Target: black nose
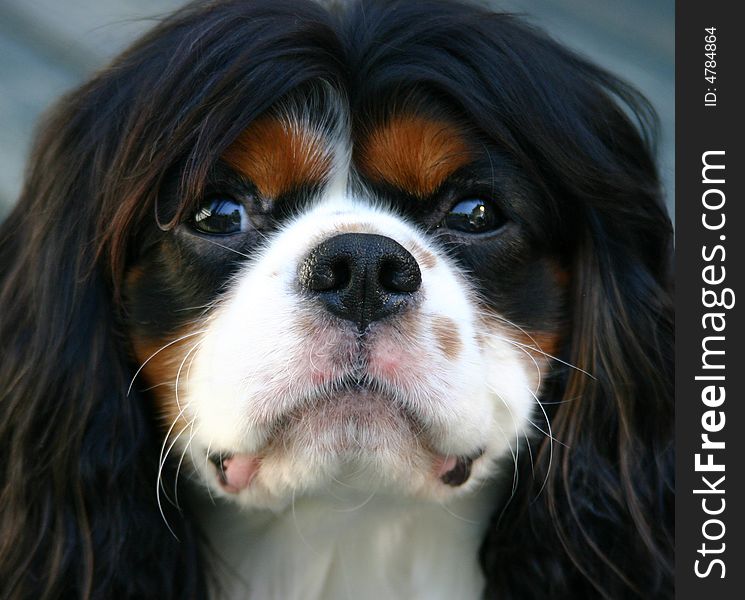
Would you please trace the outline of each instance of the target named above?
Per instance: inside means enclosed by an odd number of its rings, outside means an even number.
[[[300,266],[299,279],[301,286],[318,297],[331,313],[343,319],[355,322],[361,330],[365,330],[370,323],[402,310],[421,286],[421,272],[415,259],[405,248],[392,239],[379,235],[355,233],[348,233],[331,237],[314,248]]]

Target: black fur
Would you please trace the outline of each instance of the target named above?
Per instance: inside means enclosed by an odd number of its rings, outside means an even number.
[[[654,113],[632,89],[510,16],[451,1],[365,1],[334,11],[303,0],[260,0],[195,4],[170,17],[82,87],[66,96],[41,125],[22,195],[0,232],[0,594],[4,598],[205,598],[209,567],[187,505],[180,514],[165,505],[177,542],[158,513],[154,489],[160,438],[143,392],[126,393],[134,368],[126,338],[133,328],[158,336],[192,315],[162,309],[203,303],[235,267],[213,249],[193,249],[178,233],[208,189],[226,178],[217,159],[242,130],[280,99],[323,83],[343,92],[350,104],[354,132],[363,131],[386,106],[412,96],[466,124],[485,151],[481,158],[451,177],[431,200],[432,210],[415,216],[423,226],[465,186],[493,193],[512,224],[511,236],[470,242],[441,231],[454,256],[474,275],[483,298],[514,321],[539,330],[567,330],[561,357],[595,376],[567,368],[556,373],[544,395],[556,439],[551,470],[546,439],[532,448],[535,474],[523,452],[517,493],[497,506],[480,554],[489,598],[662,598],[672,596],[673,479],[672,322],[670,283],[671,226],[662,202],[652,152]],[[149,285],[126,284],[125,275],[135,264],[144,269]],[[379,189],[381,196],[405,210],[397,190]],[[568,288],[558,290],[554,271],[568,273]],[[286,202],[296,211],[305,198],[301,191]]]

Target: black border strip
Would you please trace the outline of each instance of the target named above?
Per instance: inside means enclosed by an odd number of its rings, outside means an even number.
[[[745,597],[745,534],[743,527],[745,463],[745,358],[742,350],[743,312],[745,305],[745,239],[743,209],[745,202],[745,163],[743,156],[745,129],[745,96],[743,92],[745,20],[735,14],[740,3],[732,0],[680,1],[676,3],[676,415],[677,446],[676,553],[676,598],[714,600]],[[705,80],[705,28],[716,27],[716,78],[713,83]],[[710,289],[720,296],[725,287],[732,290],[736,299],[733,309],[703,307],[702,289]],[[717,428],[724,412],[724,428],[709,434],[711,440],[725,441],[725,450],[701,450],[702,434],[707,432],[701,419],[713,408],[708,425]],[[724,340],[709,341],[709,348],[724,349],[725,355],[711,355],[709,361],[724,364],[724,369],[702,369],[702,339],[712,335],[725,336]],[[726,400],[718,407],[706,406],[701,398],[704,387],[715,384],[726,388]],[[725,183],[702,183],[702,154],[707,151],[725,151],[720,155],[710,154],[709,162],[724,162],[725,170],[707,170],[708,179],[725,178]],[[713,319],[709,319],[705,330],[701,322],[706,312],[723,312],[727,327],[721,332],[712,331]],[[712,452],[712,461],[725,466],[725,471],[695,472],[696,453],[704,463]],[[727,278],[717,286],[704,282],[702,270],[710,264],[717,267],[707,272],[708,279],[719,279],[724,265]],[[724,474],[725,480],[715,487],[724,493],[694,493],[707,487],[703,475],[713,484]],[[701,222],[704,212],[710,224],[719,224],[722,212],[726,214],[726,223],[720,230],[707,230]],[[700,578],[695,575],[695,560],[699,560],[699,570],[704,573],[716,558],[723,560],[725,578],[720,563],[712,565],[708,577]],[[701,202],[704,195],[712,206],[723,194],[725,202],[721,209],[707,210]],[[720,540],[706,540],[702,531],[706,519],[714,519],[706,527],[710,537],[718,537],[723,528],[715,520],[720,520],[725,529]],[[721,515],[706,515],[701,502],[706,499],[708,510],[715,511],[726,501]],[[707,90],[716,93],[716,106],[705,106]],[[723,375],[724,381],[696,380],[696,376]],[[713,250],[719,244],[727,254],[722,263],[722,252]],[[708,249],[709,262],[701,255],[704,245]],[[708,554],[700,553],[705,542]]]

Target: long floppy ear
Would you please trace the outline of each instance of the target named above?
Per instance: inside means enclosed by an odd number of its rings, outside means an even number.
[[[520,490],[499,515],[482,548],[482,559],[491,591],[503,598],[663,598],[672,597],[674,509],[673,311],[667,271],[670,257],[666,220],[660,216],[658,231],[634,231],[634,224],[591,208],[575,253],[572,296],[572,332],[563,359],[577,368],[570,368],[543,393],[554,440],[544,438],[533,452],[535,465],[525,461],[519,466]]]
[[[159,449],[143,397],[125,394],[131,376],[117,331],[111,284],[96,251],[95,230],[97,187],[102,185],[101,172],[93,165],[105,149],[106,127],[82,106],[84,92],[68,98],[43,127],[44,134],[38,141],[25,188],[15,209],[0,229],[0,458],[0,577],[4,598],[111,597],[198,597],[199,562],[194,534],[179,516],[167,515],[181,543],[164,527],[154,496]],[[102,138],[98,147],[91,144],[94,133]]]
[[[530,454],[522,452],[517,493],[499,510],[482,548],[482,564],[488,579],[488,594],[502,598],[664,598],[672,596],[674,492],[673,427],[673,318],[670,277],[672,228],[662,201],[651,146],[654,117],[643,99],[627,86],[540,36],[522,46],[517,38],[509,50],[523,60],[521,85],[533,88],[515,96],[537,99],[513,135],[529,151],[558,213],[571,215],[556,233],[572,276],[567,305],[570,333],[560,358],[576,368],[567,368],[542,392],[554,439],[542,438]]]
[[[202,597],[204,592],[195,534],[185,520],[165,512],[178,540],[166,529],[155,500],[159,447],[143,397],[126,393],[131,376],[120,336],[109,271],[98,251],[97,222],[104,210],[100,198],[118,143],[115,97],[95,81],[63,100],[41,129],[25,185],[17,205],[0,229],[0,546],[0,578],[3,598],[187,598]]]
[[[162,434],[155,432],[146,397],[128,389],[134,370],[127,362],[127,338],[119,290],[145,231],[157,231],[155,212],[165,173],[177,173],[181,210],[200,196],[206,174],[231,140],[278,99],[309,81],[341,81],[338,41],[321,6],[289,0],[258,0],[190,4],[164,21],[85,85],[65,98],[41,126],[24,189],[15,209],[0,229],[0,580],[6,598],[193,598],[206,596],[206,571],[200,563],[198,537],[184,503],[184,518],[164,501],[162,516],[155,496]]]
[[[583,245],[579,248],[574,273],[574,323],[569,360],[593,376],[572,372],[552,424],[554,436],[567,446],[554,446],[555,456],[543,503],[556,526],[556,536],[573,564],[601,595],[610,598],[637,596],[661,598],[672,596],[672,561],[674,521],[673,374],[673,319],[669,283],[665,278],[670,256],[663,225],[655,238],[659,243],[643,240],[650,247],[642,249],[630,223],[606,221],[591,208]]]
[[[574,278],[574,328],[566,359],[589,374],[570,369],[566,381],[555,384],[556,396],[547,395],[546,400],[559,400],[550,419],[554,441],[544,439],[536,452],[535,465],[521,464],[519,479],[527,483],[499,517],[482,549],[482,559],[490,580],[490,589],[501,598],[628,598],[672,598],[672,568],[674,519],[673,392],[673,320],[668,283],[623,242],[623,224],[610,225],[594,217],[576,259]],[[657,257],[648,257],[664,272],[669,250],[659,246]]]

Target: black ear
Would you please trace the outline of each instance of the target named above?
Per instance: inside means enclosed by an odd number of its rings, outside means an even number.
[[[255,0],[251,2],[192,3],[168,18],[82,87],[65,98],[41,126],[24,189],[15,209],[0,229],[0,579],[8,597],[189,598],[204,596],[205,580],[189,515],[172,515],[166,502],[162,508],[175,536],[168,531],[155,497],[161,434],[154,432],[145,397],[126,393],[134,370],[128,364],[119,290],[139,235],[156,230],[157,196],[167,173],[177,173],[180,211],[199,198],[205,177],[225,148],[247,124],[305,81],[341,81],[338,41],[324,9],[315,3],[289,0]]]
[[[628,598],[672,598],[674,512],[673,397],[673,319],[668,287],[623,240],[622,224],[603,224],[596,213],[593,217],[576,258],[574,277],[574,327],[566,360],[591,375],[572,369],[542,399],[558,401],[551,417],[552,435],[559,443],[544,439],[533,452],[535,468],[527,462],[520,465],[519,480],[523,486],[497,518],[482,548],[482,560],[490,581],[490,589],[501,598]],[[657,264],[667,259],[665,253],[651,259]]]
[[[118,139],[112,92],[92,83],[66,98],[41,128],[24,189],[16,207],[0,229],[0,497],[0,580],[4,598],[192,598],[204,595],[195,533],[179,515],[165,513],[180,542],[168,531],[159,512],[155,494],[159,447],[143,397],[125,394],[133,372],[127,364],[109,270],[98,249],[97,221],[105,210],[100,201]]]
[[[555,442],[544,438],[533,449],[534,469],[528,458],[520,466],[518,492],[498,512],[482,548],[482,563],[488,579],[488,592],[500,598],[663,598],[672,596],[674,489],[673,432],[673,318],[670,281],[671,225],[662,201],[652,152],[653,112],[632,89],[540,36],[528,32],[523,38],[515,35],[510,49],[524,71],[522,96],[536,100],[524,109],[524,121],[510,131],[546,189],[546,201],[553,215],[570,215],[552,233],[573,274],[567,309],[571,332],[561,358],[572,365],[543,392]]]

